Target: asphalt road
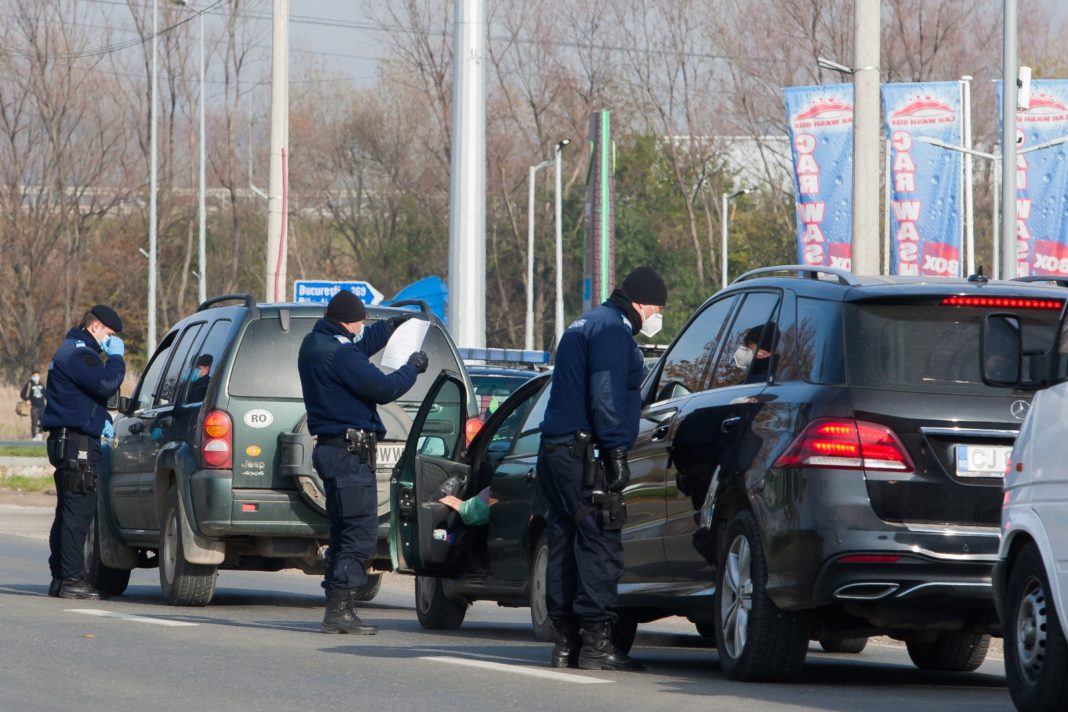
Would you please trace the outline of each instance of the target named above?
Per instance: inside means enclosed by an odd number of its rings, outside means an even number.
[[[745,684],[729,681],[720,673],[716,651],[705,647],[687,620],[671,619],[641,627],[633,653],[650,667],[641,674],[549,670],[546,663],[550,646],[532,641],[527,611],[476,602],[459,632],[423,632],[416,619],[410,578],[389,575],[378,598],[361,610],[361,616],[382,628],[376,637],[320,635],[323,599],[317,580],[299,573],[222,572],[213,604],[203,608],[173,608],[162,603],[155,569],[135,572],[126,595],[104,602],[81,602],[47,598],[47,532],[50,510],[0,501],[0,646],[0,710],[321,710],[538,710],[715,710],[954,711],[1011,710],[999,650],[974,674],[925,673],[912,666],[902,645],[876,638],[861,655],[826,655],[814,644],[799,684]]]

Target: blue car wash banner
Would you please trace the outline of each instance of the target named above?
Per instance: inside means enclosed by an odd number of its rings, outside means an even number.
[[[1068,80],[1033,80],[1031,84],[1030,106],[1027,110],[1017,112],[1017,195],[1016,274],[1004,277],[1035,275],[1068,276],[1068,142],[1024,153],[1020,151],[1068,136]],[[1002,85],[997,84],[999,113],[1001,105]],[[1009,248],[1012,243],[1006,239],[1004,247]]]
[[[954,146],[962,145],[962,88],[960,82],[883,84],[882,97],[887,136],[890,141],[890,217],[892,241],[891,274],[954,277],[962,275],[963,198],[962,153],[916,140],[921,137],[937,139]]]
[[[799,264],[851,268],[853,130],[853,84],[788,87],[784,92],[793,158]]]

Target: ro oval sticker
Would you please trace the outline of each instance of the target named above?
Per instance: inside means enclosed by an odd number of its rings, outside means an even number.
[[[244,420],[245,424],[252,428],[265,428],[269,426],[273,423],[273,415],[269,411],[262,409],[254,409],[247,412],[244,416]]]

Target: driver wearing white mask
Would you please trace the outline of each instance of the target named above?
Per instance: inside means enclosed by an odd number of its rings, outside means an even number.
[[[741,343],[734,353],[734,362],[737,368],[749,371],[745,382],[750,383],[758,382],[767,380],[771,357],[778,334],[775,324],[768,323],[756,325],[745,332]]]

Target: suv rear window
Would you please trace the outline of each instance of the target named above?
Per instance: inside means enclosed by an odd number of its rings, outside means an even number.
[[[250,322],[241,339],[229,381],[229,393],[234,396],[279,399],[302,399],[303,395],[297,367],[298,353],[303,340],[318,319],[293,317],[288,334],[283,332],[278,319],[266,318]],[[429,378],[430,371],[418,378],[415,385],[400,400],[404,402],[421,403],[440,368],[459,370],[456,358],[450,349],[447,338],[438,326],[432,325],[424,340],[423,349],[428,356],[435,374]],[[382,351],[370,360],[379,367]],[[365,324],[375,323],[370,318]]]
[[[981,309],[932,305],[874,305],[852,304],[846,310],[847,379],[850,385],[868,388],[930,392],[995,395],[1004,395],[1004,390],[983,385],[980,375],[980,323],[987,310]],[[1051,345],[1059,314],[1053,310],[1020,311],[1025,337],[1024,349],[1047,349]]]

